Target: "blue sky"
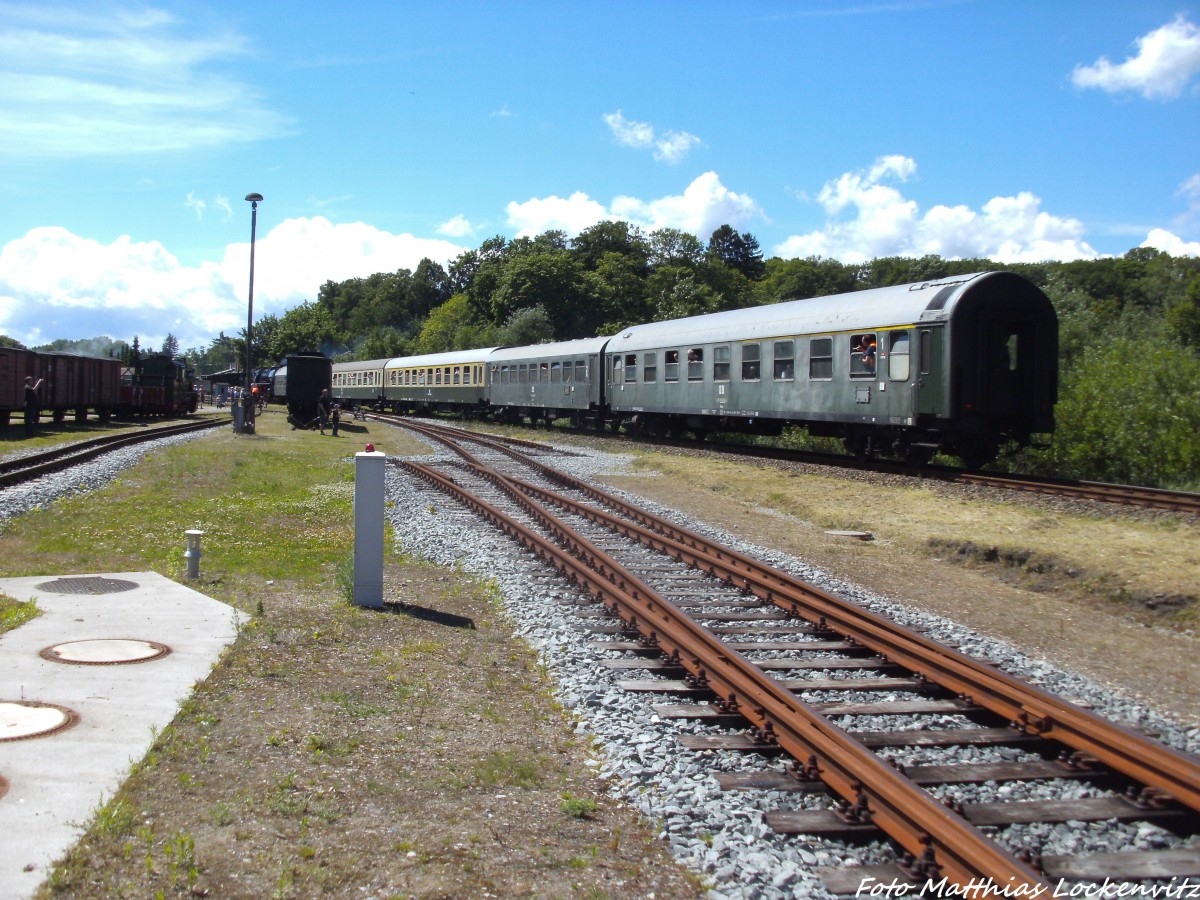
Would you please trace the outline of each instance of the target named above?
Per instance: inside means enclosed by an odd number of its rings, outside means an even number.
[[[314,6],[289,2],[0,2],[0,332],[29,344],[106,335],[157,347],[172,332],[186,349],[245,327],[251,215],[246,193],[263,193],[257,223],[254,315],[283,312],[316,296],[321,283],[451,259],[487,238],[562,229],[571,236],[605,218],[690,231],[703,240],[722,223],[755,234],[767,256],[820,256],[852,262],[888,255],[986,256],[1004,262],[1110,257],[1145,244],[1179,255],[1200,255],[1200,2],[1065,0],[774,0],[740,3],[687,0],[580,2],[352,2]]]

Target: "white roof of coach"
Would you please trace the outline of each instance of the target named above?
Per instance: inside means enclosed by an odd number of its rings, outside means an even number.
[[[455,351],[407,357],[395,358],[388,361],[385,368],[390,369],[401,368],[447,366],[480,363],[485,362],[495,348],[483,348],[470,350]]]
[[[596,337],[518,347],[503,347],[494,351],[489,358],[489,362],[493,363],[511,360],[560,356],[585,355],[591,353],[599,353],[610,337]]]
[[[375,359],[373,360],[364,360],[350,361],[335,363],[333,367],[335,371],[361,371],[382,369],[389,359]]]
[[[967,283],[981,276],[975,274],[950,277],[945,279],[778,303],[637,326],[626,329],[611,339],[608,352],[624,352],[667,346],[712,343],[733,340],[740,341],[799,335],[850,331],[908,325],[918,321],[927,307],[943,288],[955,285],[954,298],[958,297]],[[945,303],[947,313],[952,303]]]

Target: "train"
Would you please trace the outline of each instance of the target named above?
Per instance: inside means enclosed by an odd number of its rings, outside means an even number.
[[[417,356],[333,364],[331,390],[337,403],[400,413],[457,412],[472,418],[539,424],[568,418],[574,426],[629,431],[652,436],[706,436],[715,433],[779,435],[786,426],[803,426],[814,436],[838,438],[855,457],[887,456],[922,465],[938,451],[956,455],[971,469],[993,462],[1002,451],[1024,447],[1053,432],[1058,386],[1058,321],[1051,302],[1037,286],[1012,272],[994,271],[635,325],[608,336],[521,347],[494,347]]]
[[[69,414],[77,421],[85,421],[90,413],[105,422],[115,416],[173,416],[196,412],[199,396],[194,386],[194,372],[181,361],[164,354],[152,354],[141,357],[136,365],[125,367],[118,359],[5,347],[0,349],[0,427],[8,426],[13,413],[24,415],[24,380],[27,376],[42,384],[39,390],[40,416],[48,415],[56,422],[63,422]]]

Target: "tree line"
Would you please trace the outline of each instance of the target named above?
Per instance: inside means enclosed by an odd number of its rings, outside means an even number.
[[[822,258],[765,259],[755,236],[722,225],[704,241],[685,231],[663,229],[647,233],[627,223],[606,220],[569,239],[561,230],[515,239],[492,237],[444,266],[425,258],[416,268],[321,284],[316,296],[279,316],[267,315],[255,323],[252,336],[255,365],[270,365],[297,350],[317,349],[338,360],[369,359],[614,334],[628,325],[997,269],[1016,272],[1040,287],[1054,304],[1060,320],[1060,400],[1056,412],[1058,429],[1050,448],[1024,451],[1011,465],[1022,470],[1080,478],[1200,489],[1200,318],[1200,260],[1139,247],[1118,258],[1001,265],[987,259],[886,257],[855,265]],[[183,353],[200,373],[234,367],[246,357],[243,331]]]

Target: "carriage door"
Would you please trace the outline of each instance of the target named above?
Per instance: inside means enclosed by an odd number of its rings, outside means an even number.
[[[914,414],[919,415],[945,415],[947,409],[946,382],[943,359],[944,328],[921,327],[916,330],[916,345],[913,349],[914,379],[912,387],[915,392]]]
[[[1020,419],[1024,406],[1033,393],[1032,324],[984,319],[981,323],[982,329],[979,358],[980,410],[987,418],[1003,421]]]

